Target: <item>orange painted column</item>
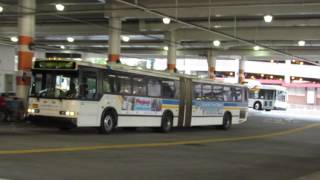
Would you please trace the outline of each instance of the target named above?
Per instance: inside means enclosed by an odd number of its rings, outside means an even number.
[[[167,35],[168,38],[167,38],[169,42],[168,43],[167,61],[167,70],[170,72],[175,72],[177,71],[176,66],[176,50],[175,31],[170,31]]]
[[[208,75],[209,79],[213,79],[214,80],[216,76],[215,74],[216,72],[216,56],[215,58],[213,50],[209,50],[208,53],[207,61],[208,63]]]
[[[109,46],[108,51],[108,58],[107,62],[108,64],[117,63],[121,63],[120,61],[121,43],[121,32],[122,24],[121,19],[115,11],[113,11],[111,12],[111,16],[109,19],[109,27],[110,25],[109,32],[109,38],[108,42]],[[112,8],[116,8],[115,4],[111,1],[111,6]]]
[[[35,15],[31,15],[34,13],[36,4],[35,5],[35,0],[19,0],[19,10],[23,15],[18,18],[19,39],[18,44],[18,72],[16,78],[16,83],[17,87],[16,92],[18,97],[22,98],[26,104],[31,82],[31,74],[32,62],[34,55],[33,51],[29,49],[29,45],[34,42],[35,24]]]
[[[245,58],[241,58],[240,60],[239,58],[239,78],[238,83],[242,84],[245,83]]]

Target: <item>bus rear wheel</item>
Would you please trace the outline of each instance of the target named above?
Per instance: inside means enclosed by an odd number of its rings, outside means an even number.
[[[232,117],[230,113],[225,113],[223,117],[223,124],[220,126],[219,127],[220,129],[227,130],[231,128],[232,124]]]
[[[158,130],[161,132],[166,133],[170,132],[173,126],[173,117],[171,113],[167,112],[168,113],[164,113],[162,117],[161,123],[161,127]]]
[[[262,106],[260,102],[255,102],[253,108],[256,110],[262,110]]]
[[[111,111],[107,111],[104,115],[101,120],[101,124],[99,128],[99,132],[102,134],[110,134],[115,128],[116,122],[116,118],[115,114]]]

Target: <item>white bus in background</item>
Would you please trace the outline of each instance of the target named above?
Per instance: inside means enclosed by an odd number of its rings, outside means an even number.
[[[163,132],[168,132],[173,127],[184,127],[216,125],[223,129],[228,129],[233,124],[243,123],[247,120],[248,104],[247,98],[248,96],[247,88],[243,85],[220,83],[211,80],[199,79],[188,76],[148,70],[141,70],[134,68],[121,65],[102,66],[82,62],[70,61],[58,61],[36,60],[32,72],[32,86],[29,98],[28,114],[28,118],[33,121],[38,121],[64,122],[58,127],[61,129],[68,129],[72,127],[96,127],[101,133],[108,134],[118,127],[153,127]]]
[[[260,110],[264,110],[269,111],[273,109],[286,110],[288,105],[287,104],[288,97],[287,95],[287,91],[285,87],[273,85],[261,85],[259,86],[249,90],[249,98],[248,103],[249,101],[249,107],[252,107],[253,109]]]

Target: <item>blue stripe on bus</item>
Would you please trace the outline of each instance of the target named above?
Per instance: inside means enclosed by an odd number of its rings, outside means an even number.
[[[179,104],[179,100],[169,99],[165,99],[161,100],[162,103],[161,104],[175,105],[178,105]]]

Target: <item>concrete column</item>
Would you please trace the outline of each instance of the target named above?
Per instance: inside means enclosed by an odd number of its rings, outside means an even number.
[[[213,50],[209,50],[208,53],[207,61],[208,63],[208,76],[209,78],[214,80],[216,76],[215,74],[216,72],[216,57],[214,56],[214,52]]]
[[[32,60],[34,56],[34,52],[29,49],[29,45],[33,43],[34,39],[35,27],[35,15],[31,14],[35,12],[36,4],[35,0],[19,0],[19,10],[22,15],[18,18],[19,43],[18,54],[18,73],[16,78],[17,90],[17,96],[24,99],[26,103],[31,82],[31,76]]]
[[[121,41],[121,29],[122,25],[121,18],[115,13],[117,12],[113,12],[112,11],[111,16],[109,19],[109,26],[111,26],[110,28],[109,35],[109,39],[108,58],[108,62],[106,63],[115,63],[118,61],[120,62]],[[112,7],[114,7],[114,4],[112,4]]]
[[[175,31],[170,31],[167,35],[168,38],[167,39],[169,40],[168,45],[167,60],[168,58],[167,66],[167,70],[170,72],[175,72],[176,68],[176,50]]]
[[[243,56],[240,60],[239,58],[239,78],[238,83],[243,84],[245,81],[245,74],[244,76],[245,68],[245,61],[246,61],[244,57]]]
[[[287,75],[286,73],[284,79],[285,83],[290,83],[291,82],[290,75],[288,72]],[[288,66],[291,66],[291,60],[286,60],[285,62],[287,69],[291,68]]]

